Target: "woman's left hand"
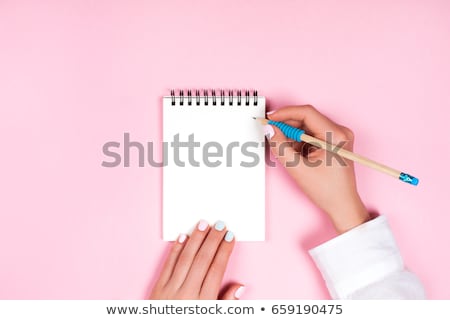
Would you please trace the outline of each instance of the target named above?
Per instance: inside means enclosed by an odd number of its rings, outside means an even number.
[[[206,221],[200,221],[192,233],[190,237],[184,234],[180,235],[173,245],[159,278],[156,283],[150,296],[150,299],[163,299],[167,300],[176,299],[219,299],[219,295],[225,270],[230,256],[234,246],[234,236],[232,232],[226,230],[224,223],[219,221],[211,228]],[[236,283],[229,286],[225,292],[221,294],[220,299],[229,300],[237,300],[243,292],[244,286]]]

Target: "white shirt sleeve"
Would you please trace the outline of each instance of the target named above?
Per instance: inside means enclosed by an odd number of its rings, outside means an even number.
[[[309,251],[311,256],[322,275],[333,299],[425,299],[424,289],[418,278],[412,273],[406,270],[401,256],[386,218],[382,215],[326,242]]]

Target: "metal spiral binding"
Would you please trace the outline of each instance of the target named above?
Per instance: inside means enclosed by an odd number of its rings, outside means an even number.
[[[185,102],[189,107],[194,103],[199,106],[203,97],[204,101],[204,105],[208,106],[210,102],[214,106],[219,105],[224,106],[225,104],[226,97],[228,97],[230,107],[235,104],[239,106],[243,105],[248,106],[252,105],[257,107],[258,101],[258,94],[256,90],[222,90],[224,89],[216,90],[203,90],[203,96],[198,88],[193,94],[193,90],[180,90],[176,92],[176,90],[170,90],[171,103],[174,107],[178,101],[180,106],[184,106]]]

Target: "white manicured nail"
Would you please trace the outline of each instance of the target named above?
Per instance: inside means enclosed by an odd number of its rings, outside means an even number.
[[[233,232],[229,231],[228,230],[224,238],[224,239],[226,242],[230,242],[234,239],[234,235]]]
[[[235,291],[234,295],[236,299],[242,298],[241,297],[245,290],[245,286],[241,286]]]
[[[199,231],[205,231],[209,225],[205,220],[201,220],[198,224],[198,226],[197,226]]]
[[[178,242],[180,243],[184,243],[187,238],[188,237],[184,234],[180,234],[178,238]]]
[[[270,125],[264,125],[263,131],[264,129],[264,135],[268,138],[266,139],[271,139],[274,135],[275,133],[273,127]]]
[[[225,227],[225,223],[223,221],[219,221],[217,222],[216,222],[215,226],[214,226],[217,231],[222,231]]]

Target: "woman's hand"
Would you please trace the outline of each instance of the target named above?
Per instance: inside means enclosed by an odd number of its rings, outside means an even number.
[[[342,233],[363,223],[369,219],[369,215],[358,194],[356,186],[353,162],[342,158],[335,154],[312,146],[308,144],[295,142],[285,137],[277,127],[266,124],[265,132],[268,137],[272,152],[275,156],[286,168],[289,173],[308,197],[319,207],[328,214],[338,232]],[[284,122],[292,126],[303,129],[308,134],[348,150],[352,150],[354,137],[351,130],[335,123],[320,113],[312,106],[307,105],[303,106],[290,106],[268,113],[267,117],[271,120]]]
[[[183,234],[173,243],[172,248],[161,273],[150,296],[150,299],[218,299],[224,273],[230,256],[234,246],[234,236],[232,232],[226,230],[224,222],[219,221],[211,228],[206,221],[200,221],[190,237]],[[238,284],[231,284],[220,298],[226,300],[232,300],[239,299],[245,287]]]

